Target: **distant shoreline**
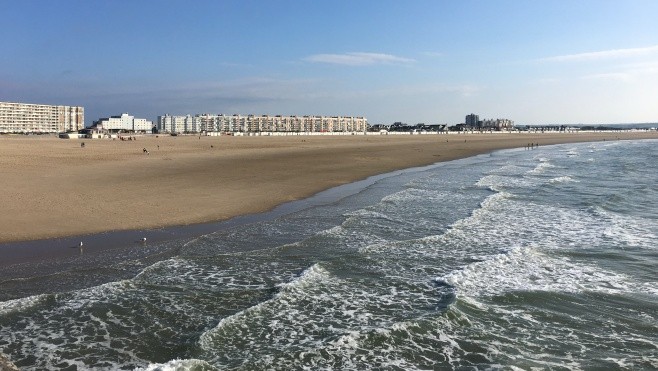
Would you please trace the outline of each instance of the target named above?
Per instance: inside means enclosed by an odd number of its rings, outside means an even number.
[[[392,171],[468,157],[501,149],[524,148],[531,142],[541,145],[609,140],[658,139],[658,131],[574,133],[467,134],[463,135],[300,136],[276,137],[248,137],[146,136],[134,141],[116,141],[105,139],[85,140],[86,146],[81,148],[80,141],[34,136],[0,137],[0,167],[2,191],[0,198],[4,211],[0,216],[0,243],[53,239],[112,231],[130,231],[218,222],[242,215],[258,214],[290,201],[304,199],[323,190]]]

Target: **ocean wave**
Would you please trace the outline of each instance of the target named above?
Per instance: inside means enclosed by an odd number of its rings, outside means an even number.
[[[9,301],[0,302],[0,316],[6,316],[15,313],[25,312],[33,308],[54,298],[54,294],[41,294],[23,298],[8,300]]]
[[[550,163],[548,159],[543,159],[543,161],[540,160],[539,164],[536,165],[532,170],[528,171],[528,174],[542,174],[544,173],[549,169],[557,167],[551,163]]]
[[[603,269],[598,267],[575,262],[565,257],[552,257],[532,248],[524,247],[517,247],[506,253],[496,255],[485,261],[476,262],[442,277],[436,279],[440,282],[444,282],[455,287],[458,296],[480,297],[485,296],[489,297],[516,291],[538,291],[571,293],[592,292],[598,292],[610,294],[646,293],[646,286],[629,279],[626,275]],[[657,287],[652,294],[658,294]]]
[[[481,224],[485,220],[490,220],[492,214],[500,214],[501,209],[507,207],[509,204],[509,200],[512,194],[505,192],[497,192],[487,197],[480,203],[479,208],[472,210],[471,215],[468,217],[457,221],[450,226],[451,229],[460,228],[465,229],[475,225]]]
[[[224,328],[237,325],[248,322],[248,318],[253,316],[253,312],[256,312],[262,309],[272,301],[279,300],[287,296],[291,296],[291,293],[301,290],[310,285],[314,285],[318,281],[325,281],[330,274],[317,263],[307,269],[297,278],[288,283],[281,284],[279,292],[271,299],[257,304],[232,315],[221,319],[217,325],[212,329],[205,332],[201,335],[198,342],[201,348],[206,350],[213,349],[213,343],[215,338],[220,335]]]
[[[558,152],[561,152],[565,154],[568,158],[580,156],[580,150],[582,150],[583,146],[579,145],[580,146],[575,146],[562,149]]]
[[[549,183],[564,183],[575,182],[579,182],[579,181],[574,179],[570,176],[558,176],[560,177],[551,178],[549,181]]]
[[[163,363],[151,364],[145,367],[139,367],[134,370],[136,371],[212,371],[219,370],[207,362],[202,360],[194,359],[176,359]]]
[[[625,215],[606,210],[599,206],[593,208],[593,213],[602,219],[605,226],[602,232],[602,237],[616,241],[612,246],[625,246],[648,249],[656,249],[656,240],[658,240],[657,230],[651,220],[635,216]]]

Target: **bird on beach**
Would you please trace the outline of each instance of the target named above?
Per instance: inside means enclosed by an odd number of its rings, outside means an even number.
[[[79,247],[82,248],[83,247],[83,243],[81,240],[79,243]]]
[[[141,242],[144,243],[146,242],[146,237],[142,237]]]

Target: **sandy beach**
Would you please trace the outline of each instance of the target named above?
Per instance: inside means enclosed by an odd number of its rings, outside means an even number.
[[[145,229],[225,220],[235,216],[262,212],[289,201],[305,198],[325,189],[395,170],[461,158],[505,148],[523,148],[530,142],[542,145],[572,142],[658,138],[658,132],[648,132],[420,135],[320,136],[256,137],[139,136],[136,141],[96,140],[73,140],[34,136],[0,136],[0,206],[0,243],[79,235],[107,231]]]

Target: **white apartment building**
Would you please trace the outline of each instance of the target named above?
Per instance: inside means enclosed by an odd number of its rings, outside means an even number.
[[[121,116],[112,116],[108,118],[102,118],[95,122],[93,125],[104,130],[113,131],[140,132],[151,132],[153,125],[152,121],[145,119],[137,118],[124,112]]]
[[[156,127],[159,132],[172,133],[178,133],[197,132],[194,130],[194,119],[191,115],[181,116],[174,116],[166,115],[164,116],[158,116],[158,121]]]
[[[48,133],[69,132],[84,129],[84,108],[79,106],[67,106],[47,105],[24,103],[0,102],[0,133]]]
[[[367,119],[363,117],[319,116],[245,115],[224,115],[198,114],[193,116],[173,116],[167,115],[158,117],[157,127],[160,132],[179,133],[218,132],[230,133],[285,132],[365,132],[368,127]]]
[[[486,129],[504,130],[508,130],[513,129],[514,125],[514,121],[507,119],[486,119],[482,121],[482,123],[481,128]]]

